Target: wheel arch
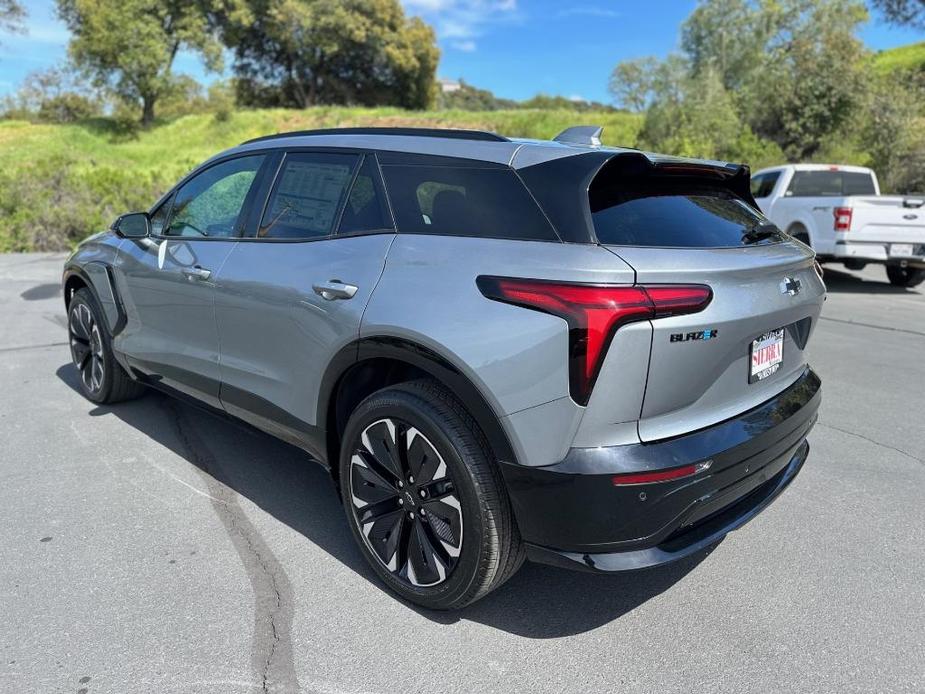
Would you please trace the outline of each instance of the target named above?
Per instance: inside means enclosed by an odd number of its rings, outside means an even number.
[[[318,422],[325,428],[327,461],[329,469],[337,482],[341,437],[350,414],[365,397],[382,388],[419,378],[434,378],[457,396],[483,432],[497,460],[516,463],[514,450],[497,413],[475,384],[446,358],[429,348],[404,338],[388,337],[368,337],[359,340],[342,349],[331,363],[323,379],[319,395]]]
[[[77,289],[86,288],[91,292],[103,311],[110,334],[114,336],[120,332],[126,323],[126,314],[116,290],[111,266],[102,262],[91,262],[81,266],[72,265],[66,268],[63,279],[63,291],[66,311]]]

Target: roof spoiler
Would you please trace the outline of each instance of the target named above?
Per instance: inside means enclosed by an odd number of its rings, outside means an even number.
[[[600,126],[586,125],[588,126],[576,126],[568,128],[559,133],[554,139],[554,141],[567,144],[575,144],[591,146],[599,146],[602,144],[601,139],[603,128]]]

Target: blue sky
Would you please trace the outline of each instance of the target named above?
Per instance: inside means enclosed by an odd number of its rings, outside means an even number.
[[[607,101],[606,85],[611,69],[620,60],[647,55],[663,56],[677,48],[679,26],[696,5],[696,0],[653,0],[649,2],[584,0],[574,3],[551,0],[402,0],[408,14],[420,15],[435,26],[442,51],[439,76],[459,78],[508,98],[523,99],[540,92]],[[26,35],[0,34],[0,95],[12,92],[27,73],[54,65],[65,58],[68,33],[55,16],[53,0],[25,0],[29,15]],[[869,48],[877,50],[924,40],[924,33],[888,26],[875,13],[861,34]],[[215,77],[206,75],[200,62],[194,55],[180,54],[174,68],[206,82]]]

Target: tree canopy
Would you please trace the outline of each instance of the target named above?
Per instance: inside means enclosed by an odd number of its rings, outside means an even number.
[[[918,28],[925,28],[925,0],[873,0],[873,5],[882,12],[888,20],[895,24],[912,26]]]
[[[622,63],[614,69],[610,87],[616,101],[639,111],[648,108],[644,136],[653,146],[711,152],[710,156],[743,157],[760,139],[769,142],[794,161],[813,157],[833,133],[837,132],[856,111],[865,91],[865,51],[855,32],[868,16],[861,0],[703,0],[681,27],[682,53],[661,61],[650,57]]]
[[[171,71],[174,59],[181,48],[199,51],[209,68],[217,69],[221,66],[222,52],[202,3],[183,0],[58,0],[58,13],[72,34],[68,55],[76,66],[86,72],[98,86],[105,87],[127,102],[138,104],[141,108],[143,124],[148,125],[154,120],[156,103],[167,94],[175,82]]]
[[[436,95],[435,75],[439,54],[433,29],[418,18],[407,18],[398,0],[232,0],[232,8],[217,16],[227,44],[234,53],[235,68],[245,100],[265,105],[308,106],[319,104],[392,105],[415,109],[426,108],[434,102]]]
[[[25,11],[20,3],[16,0],[0,0],[0,31],[21,31],[23,19],[25,18]]]

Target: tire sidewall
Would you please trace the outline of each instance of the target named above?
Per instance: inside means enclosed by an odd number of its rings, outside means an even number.
[[[447,609],[469,592],[478,575],[484,552],[483,542],[485,518],[479,498],[481,494],[478,484],[460,452],[466,450],[465,433],[460,436],[444,423],[440,414],[427,400],[412,392],[395,388],[370,395],[352,414],[344,433],[339,464],[342,500],[350,528],[365,558],[380,578],[395,592],[404,598],[433,609]],[[438,586],[417,588],[401,581],[391,574],[372,553],[360,528],[350,496],[350,461],[363,430],[372,423],[387,417],[401,420],[416,427],[432,443],[443,458],[454,483],[462,512],[463,541],[459,559],[449,578]],[[479,450],[477,445],[469,445],[470,450]]]

